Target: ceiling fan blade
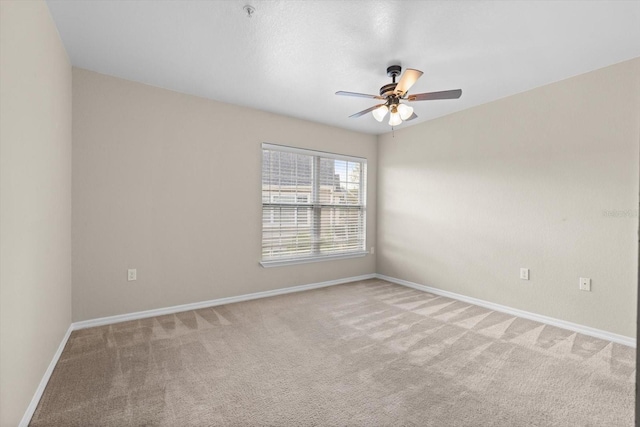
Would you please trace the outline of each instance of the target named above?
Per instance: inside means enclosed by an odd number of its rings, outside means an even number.
[[[418,70],[412,69],[406,69],[401,78],[394,91],[394,93],[398,94],[399,96],[403,96],[415,83],[418,79],[422,76],[423,72]]]
[[[419,94],[409,95],[407,99],[409,101],[439,100],[442,99],[457,99],[461,97],[462,91],[460,88],[455,90],[451,90],[435,92],[423,93]]]
[[[339,91],[335,93],[336,95],[345,96],[360,97],[374,99],[384,99],[383,97],[376,95],[372,95],[359,93],[342,91]]]
[[[348,117],[351,118],[356,118],[364,115],[368,113],[385,104],[379,104],[361,111],[350,116]]]
[[[412,115],[404,121],[409,121],[414,119],[418,117],[415,113],[412,113]]]

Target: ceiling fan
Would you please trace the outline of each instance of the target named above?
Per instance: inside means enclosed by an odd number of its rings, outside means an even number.
[[[459,99],[462,93],[461,89],[425,93],[408,95],[408,91],[422,75],[422,71],[411,69],[406,70],[397,84],[396,77],[400,75],[402,69],[400,65],[392,65],[387,68],[387,75],[392,78],[392,83],[382,86],[379,91],[380,95],[372,95],[352,92],[338,91],[335,95],[370,98],[373,99],[383,100],[386,102],[374,106],[349,116],[351,118],[356,118],[371,112],[374,117],[377,121],[382,122],[388,111],[390,114],[389,125],[394,126],[400,125],[403,121],[414,120],[417,116],[413,111],[414,108],[400,101],[408,101],[408,102],[429,100],[452,99]]]

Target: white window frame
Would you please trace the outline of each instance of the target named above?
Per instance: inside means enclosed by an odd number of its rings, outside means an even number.
[[[366,250],[366,194],[367,190],[366,173],[367,159],[359,157],[345,155],[267,143],[262,143],[262,151],[268,150],[313,156],[313,168],[312,199],[309,204],[314,212],[310,212],[312,224],[312,232],[318,242],[320,233],[320,218],[319,211],[324,207],[331,207],[335,205],[321,204],[319,200],[320,188],[320,182],[319,175],[321,158],[361,163],[359,180],[360,190],[360,200],[358,205],[362,212],[363,243],[361,249],[334,254],[320,254],[317,245],[314,249],[314,254],[301,257],[283,257],[279,259],[261,259],[260,264],[264,267],[274,267],[332,260],[362,257],[368,254]],[[261,205],[272,205],[263,201]]]

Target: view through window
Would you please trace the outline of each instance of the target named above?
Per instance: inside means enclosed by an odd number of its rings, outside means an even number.
[[[268,261],[308,259],[365,253],[366,193],[366,159],[263,143],[262,176],[262,204],[263,208],[262,233],[262,261]]]

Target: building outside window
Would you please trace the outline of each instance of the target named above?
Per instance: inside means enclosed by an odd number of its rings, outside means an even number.
[[[262,264],[266,266],[292,262],[313,261],[336,257],[365,255],[366,241],[366,159],[338,154],[308,150],[265,143],[262,147],[262,202],[263,210],[262,233]]]

